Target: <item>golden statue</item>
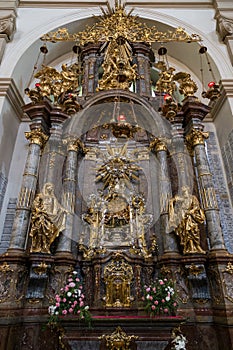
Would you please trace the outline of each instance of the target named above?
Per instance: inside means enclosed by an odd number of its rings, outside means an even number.
[[[121,89],[128,90],[132,82],[136,79],[137,75],[135,71],[136,65],[131,65],[132,57],[131,48],[128,42],[126,41],[122,44],[118,44],[117,41],[112,40],[114,41],[110,42],[106,52],[104,61],[102,66],[104,71],[102,78],[99,82],[98,90]]]
[[[200,235],[199,224],[205,222],[205,216],[204,212],[200,207],[199,201],[195,195],[191,195],[189,191],[188,187],[182,187],[182,196],[177,195],[169,201],[169,228],[174,230],[176,234],[180,239],[180,243],[183,247],[183,254],[198,253],[205,253],[200,244]]]
[[[41,193],[37,195],[33,203],[32,214],[32,219],[31,217],[32,224],[30,232],[30,235],[32,238],[31,252],[50,253],[50,245],[54,242],[55,238],[59,236],[60,232],[65,229],[67,211],[60,205],[54,193],[54,185],[51,183],[46,183],[43,188]]]
[[[88,212],[83,215],[83,220],[89,224],[90,226],[90,231],[89,246],[90,248],[94,248],[98,246],[99,233],[99,229],[101,221],[101,213],[93,207],[89,207],[87,211]]]

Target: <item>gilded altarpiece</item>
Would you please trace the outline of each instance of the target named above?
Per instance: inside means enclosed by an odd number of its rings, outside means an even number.
[[[163,34],[154,26],[149,28],[130,13],[126,13],[125,7],[116,1],[114,10],[109,4],[93,27],[72,35],[65,28],[43,35],[42,42],[75,41],[74,51],[78,61],[70,65],[63,64],[60,70],[44,65],[34,76],[40,81],[32,88],[26,87],[25,92],[32,102],[24,106],[23,110],[31,120],[30,131],[25,133],[28,143],[28,152],[11,234],[9,249],[1,256],[0,273],[0,312],[3,336],[0,343],[4,349],[46,349],[62,348],[121,349],[141,349],[167,348],[172,329],[181,323],[187,335],[189,349],[196,350],[200,348],[219,350],[217,337],[220,333],[224,350],[231,343],[232,331],[225,328],[232,318],[232,257],[226,250],[221,227],[218,205],[206,151],[208,133],[204,131],[203,120],[211,109],[196,98],[197,85],[186,72],[174,73],[174,68],[166,65],[166,60],[156,61],[151,43],[159,44],[181,42],[190,44],[201,40],[197,34],[188,35],[181,27]],[[75,315],[64,317],[59,332],[43,333],[41,329],[48,319],[47,310],[74,270],[83,284],[83,293],[93,316],[93,327],[89,329]],[[177,290],[178,316],[151,318],[144,311],[143,291],[155,278],[160,276],[174,281]],[[218,85],[206,94],[217,99]],[[40,48],[43,55],[48,52],[45,44]],[[163,57],[167,53],[162,45],[159,50]],[[151,81],[153,70],[157,75],[157,81]],[[181,103],[175,101],[174,94],[179,95]],[[210,347],[205,346],[211,338]]]

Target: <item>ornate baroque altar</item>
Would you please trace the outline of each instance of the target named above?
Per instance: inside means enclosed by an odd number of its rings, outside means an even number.
[[[203,120],[211,108],[201,103],[195,95],[197,86],[188,73],[175,71],[166,64],[164,42],[196,42],[200,40],[196,34],[189,35],[181,28],[169,33],[158,32],[155,27],[149,28],[117,2],[115,8],[107,7],[99,21],[82,32],[70,34],[64,28],[44,36],[41,51],[46,56],[48,42],[71,41],[75,43],[73,50],[77,57],[72,65],[62,64],[61,72],[44,64],[35,74],[36,84],[24,90],[32,101],[22,107],[30,119],[30,130],[24,134],[29,143],[26,164],[16,210],[9,249],[1,258],[0,272],[1,280],[1,349],[122,349],[168,349],[172,330],[180,326],[188,341],[187,349],[219,349],[217,339],[225,350],[232,341],[232,330],[225,327],[232,311],[228,302],[232,295],[230,288],[232,273],[232,257],[226,251],[220,223],[219,212],[205,145],[208,141],[208,133],[204,131]],[[66,282],[68,276],[75,268],[84,286],[85,302],[89,305],[93,320],[90,329],[73,315],[62,318],[60,330],[42,332],[40,327],[48,321],[47,309]],[[149,286],[159,275],[175,281],[179,305],[177,315],[162,315],[150,318],[145,312],[143,297],[144,285]],[[161,49],[157,61],[151,47],[151,42],[157,42]],[[216,98],[216,86],[207,95]],[[157,74],[156,82],[152,78],[152,72]],[[175,93],[179,95],[179,102],[174,97]]]

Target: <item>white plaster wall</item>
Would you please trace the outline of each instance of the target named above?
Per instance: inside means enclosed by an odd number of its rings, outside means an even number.
[[[20,122],[12,106],[6,98],[0,97],[1,116],[0,119],[0,170],[8,177],[10,167],[11,163],[11,159],[15,144],[15,139],[16,139]]]
[[[16,198],[18,195],[21,187],[23,171],[24,171],[25,163],[28,150],[28,142],[24,136],[24,132],[30,130],[28,123],[24,122],[18,126],[18,132],[13,152],[12,151],[11,165],[9,170],[8,181],[7,187],[4,199],[2,210],[0,216],[0,241],[3,229],[7,208],[8,203],[10,198]],[[10,135],[7,136],[10,137]]]

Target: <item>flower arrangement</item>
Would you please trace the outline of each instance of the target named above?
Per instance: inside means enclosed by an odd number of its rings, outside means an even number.
[[[77,315],[79,319],[83,319],[85,321],[90,325],[91,319],[91,315],[89,310],[89,306],[85,306],[84,300],[85,296],[84,296],[82,291],[83,287],[80,280],[77,275],[77,271],[73,271],[71,275],[69,275],[67,283],[64,288],[61,288],[61,294],[55,296],[55,305],[49,306],[48,311],[50,315],[50,318],[48,323],[52,324],[57,322],[59,318],[59,315]]]
[[[177,295],[175,289],[174,282],[165,278],[161,278],[156,280],[149,286],[144,286],[144,294],[143,299],[146,303],[145,308],[146,312],[152,316],[155,315],[175,315],[178,307],[176,299]]]

